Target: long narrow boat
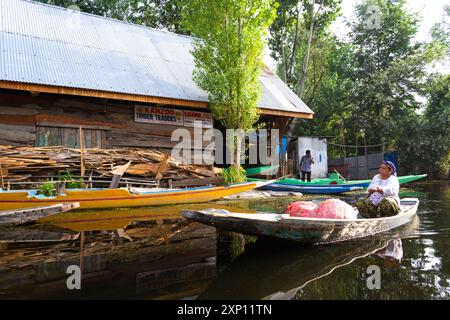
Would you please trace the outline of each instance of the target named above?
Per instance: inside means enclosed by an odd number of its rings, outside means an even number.
[[[301,185],[296,185],[279,183],[277,182],[265,185],[260,187],[259,190],[281,191],[286,192],[298,192],[306,194],[338,194],[351,191],[362,190],[363,188],[359,186],[347,185],[327,185],[323,186]]]
[[[274,165],[272,166],[267,166],[252,168],[245,169],[246,175],[247,176],[263,175],[272,174],[276,174],[279,167],[279,165]]]
[[[4,211],[0,211],[0,227],[7,226],[14,226],[34,221],[60,213],[69,211],[75,209],[79,207],[79,202],[74,202],[66,204],[62,203],[46,206],[42,206],[30,208],[10,210]]]
[[[47,197],[36,194],[36,190],[13,191],[0,191],[0,210],[9,210],[39,206],[50,205],[63,202],[67,203],[80,202],[80,209],[93,209],[148,206],[205,202],[222,198],[223,197],[251,190],[262,184],[254,181],[226,186],[214,187],[205,187],[181,189],[174,189],[131,193],[127,188],[107,189],[67,189],[64,195],[53,197]]]
[[[395,216],[389,217],[369,219],[336,219],[306,218],[292,217],[287,214],[281,214],[259,213],[255,214],[233,213],[228,211],[220,210],[182,211],[182,215],[186,218],[229,231],[258,236],[263,236],[296,241],[304,243],[328,243],[337,242],[366,237],[393,229],[410,222],[416,214],[419,203],[418,198],[405,198],[401,202],[402,211]]]
[[[304,181],[294,178],[288,178],[280,179],[275,182],[278,184],[291,185],[295,185],[315,187],[323,187],[333,185],[350,185],[356,187],[360,187],[367,188],[371,181],[370,179],[362,180],[345,180],[339,177],[335,174],[330,174],[330,178],[318,178],[314,179],[310,182]],[[427,177],[427,174],[420,175],[416,175],[400,176],[398,178],[400,184],[409,183]],[[261,181],[261,180],[249,178],[248,181]]]

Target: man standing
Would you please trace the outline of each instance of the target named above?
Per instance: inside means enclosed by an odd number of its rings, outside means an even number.
[[[312,155],[311,157],[311,152],[310,150],[306,150],[306,154],[301,158],[300,165],[301,177],[302,181],[305,181],[305,175],[309,183],[311,180],[311,165],[315,163],[314,162]]]

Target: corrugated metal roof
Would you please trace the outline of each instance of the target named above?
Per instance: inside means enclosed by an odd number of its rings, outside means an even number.
[[[194,63],[191,53],[192,39],[186,36],[136,25],[27,0],[0,0],[0,80],[94,90],[205,102],[208,101],[207,93],[200,89],[192,79]],[[269,70],[265,70],[260,79],[263,91],[259,106],[264,108],[290,112],[313,113],[282,81]]]

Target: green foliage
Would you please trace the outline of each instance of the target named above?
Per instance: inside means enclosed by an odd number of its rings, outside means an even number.
[[[50,182],[46,182],[46,183],[40,185],[37,193],[46,196],[54,196],[56,191],[55,186],[55,184]]]
[[[403,173],[412,172],[414,173],[425,172],[429,173],[433,178],[441,178],[448,179],[450,167],[450,75],[445,76],[436,76],[429,81],[428,89],[429,99],[425,111],[422,115],[413,117],[403,123],[404,131],[398,145],[400,167],[403,169]]]
[[[204,90],[208,92],[211,111],[216,119],[229,129],[250,129],[259,117],[257,105],[261,93],[258,79],[261,73],[266,31],[274,17],[274,2],[270,0],[221,0],[213,1],[191,0],[184,0],[183,22],[185,27],[195,36],[193,54],[195,62],[194,81]]]
[[[79,182],[73,182],[74,178],[73,178],[71,173],[67,171],[65,171],[63,172],[58,174],[59,181],[60,180],[64,181],[68,181],[66,184],[67,188],[72,189],[81,188],[82,186],[82,178],[78,179],[81,181]]]
[[[447,59],[450,59],[450,4],[444,7],[445,12],[443,17],[442,22],[438,23],[433,26],[431,31],[432,37],[438,44],[443,46],[447,51]]]
[[[183,9],[183,26],[194,35],[194,49],[192,53],[195,61],[194,80],[200,88],[208,92],[208,97],[210,109],[215,119],[228,129],[241,129],[246,131],[251,129],[259,117],[259,110],[257,106],[261,93],[261,87],[259,81],[263,65],[262,61],[264,53],[265,40],[267,36],[267,29],[274,19],[276,6],[272,0],[220,0],[214,1],[192,0],[185,0],[181,2]],[[241,139],[238,139],[238,143],[232,143],[233,163],[239,163]]]
[[[295,120],[294,136],[326,136],[333,142],[355,145],[358,138],[358,144],[385,144],[386,149],[397,150],[399,154],[400,169],[402,174],[426,172],[437,177],[448,177],[449,138],[448,91],[448,78],[429,77],[429,65],[448,57],[450,26],[446,18],[432,29],[433,40],[429,44],[412,41],[417,32],[418,22],[417,16],[405,10],[405,1],[364,0],[356,8],[356,18],[349,24],[351,31],[347,40],[339,40],[328,32],[329,23],[325,22],[322,27],[318,24],[314,31],[304,101],[316,113],[313,120]],[[278,60],[279,75],[294,89],[303,63],[307,40],[308,16],[305,5],[311,2],[283,0],[278,10],[277,18],[271,28],[271,42],[272,56]],[[372,7],[378,8],[377,26],[368,26]],[[332,158],[344,155],[342,149],[330,147],[328,153]],[[417,100],[417,96],[429,98],[426,104]],[[330,12],[338,12],[339,8],[331,3]],[[354,149],[346,149],[346,156],[354,155]],[[296,29],[298,12],[300,19],[298,36]],[[446,6],[446,17],[450,16],[450,6]],[[328,22],[334,19],[333,13]]]
[[[279,76],[287,83],[289,87],[295,91],[297,90],[299,79],[302,72],[307,48],[307,42],[311,24],[311,0],[279,0],[280,5],[277,10],[276,18],[270,28],[270,34],[269,47],[271,50],[271,55],[275,60],[279,61],[278,70]],[[329,32],[328,28],[332,22],[336,19],[340,9],[341,0],[324,0],[316,3],[313,30],[313,37],[310,52],[320,55],[322,49],[319,43],[323,37],[327,37]],[[308,70],[312,69],[312,61],[310,60],[308,64]],[[308,89],[315,85],[307,84]]]
[[[245,171],[242,167],[238,166],[229,166],[231,167],[223,168],[222,171],[222,176],[225,183],[227,185],[244,182],[246,181],[246,175]]]

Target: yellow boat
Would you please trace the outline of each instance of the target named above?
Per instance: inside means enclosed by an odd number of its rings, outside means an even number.
[[[5,210],[26,208],[47,205],[51,205],[57,203],[68,203],[79,202],[80,206],[78,209],[96,209],[151,206],[177,204],[207,202],[254,189],[261,185],[257,182],[246,182],[227,186],[161,190],[156,191],[136,192],[131,193],[128,189],[124,188],[108,189],[67,189],[64,195],[60,195],[55,197],[47,197],[36,194],[36,190],[28,190],[0,191],[0,211]]]

